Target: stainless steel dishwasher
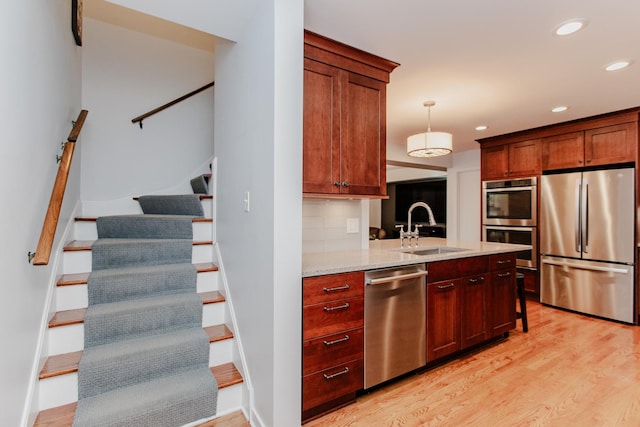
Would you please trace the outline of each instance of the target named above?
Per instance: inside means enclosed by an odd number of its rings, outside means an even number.
[[[364,387],[366,389],[403,374],[424,366],[426,362],[426,267],[424,263],[404,267],[376,270],[365,273],[365,298],[364,319],[365,347],[364,360],[365,364]]]

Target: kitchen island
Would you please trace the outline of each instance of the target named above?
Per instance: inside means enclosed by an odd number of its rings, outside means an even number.
[[[405,241],[404,249],[400,248],[400,239],[369,240],[369,248],[365,250],[356,250],[303,254],[302,277],[310,277],[331,274],[402,266],[425,262],[429,262],[517,252],[530,249],[525,245],[506,244],[477,241],[465,241],[441,238],[420,238],[418,248],[409,248]],[[443,248],[466,249],[462,251],[457,251],[426,255],[418,255],[406,252],[411,249],[416,250],[428,248]]]
[[[400,248],[400,240],[369,241],[369,249],[303,255],[303,301],[302,420],[306,421],[355,400],[357,393],[368,388],[375,359],[391,359],[401,339],[404,349],[396,352],[398,357],[415,352],[422,353],[421,361],[409,369],[389,375],[388,380],[415,369],[427,368],[485,343],[508,336],[509,331],[515,327],[515,301],[516,253],[527,246],[435,238],[421,238],[418,246]],[[380,287],[368,277],[404,266],[415,266],[423,277],[402,283],[398,275],[398,285],[391,284],[388,294],[381,299],[388,307],[373,315],[372,290]],[[421,293],[414,293],[408,299],[403,290],[410,283],[421,288]],[[371,343],[380,339],[388,344],[383,350],[372,349]],[[419,310],[408,314],[408,304],[419,300]],[[385,323],[382,328],[372,326],[371,320]],[[422,325],[406,324],[416,318]],[[387,313],[392,313],[392,317],[379,320]],[[375,331],[389,331],[384,336]]]

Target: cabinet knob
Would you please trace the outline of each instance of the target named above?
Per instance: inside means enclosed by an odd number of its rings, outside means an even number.
[[[340,186],[340,182],[338,181],[336,181],[332,184],[335,186]]]
[[[343,181],[342,184],[343,187],[349,187],[349,182],[347,181]]]

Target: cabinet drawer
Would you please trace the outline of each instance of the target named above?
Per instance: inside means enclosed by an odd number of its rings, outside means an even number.
[[[516,253],[510,253],[506,254],[490,255],[490,267],[491,271],[500,270],[512,269],[516,267]]]
[[[427,265],[428,274],[427,278],[427,282],[430,283],[451,279],[474,275],[481,274],[488,271],[488,264],[489,260],[487,256],[481,256],[477,257],[473,257],[449,260],[432,262]]]
[[[358,390],[363,388],[363,359],[358,359],[353,361],[343,364],[309,375],[303,377],[302,384],[302,409],[305,411],[342,396],[349,393],[353,393]]]
[[[364,293],[364,272],[356,272],[313,277],[303,279],[303,305],[308,305],[340,299],[359,297],[363,297]]]
[[[344,330],[358,328],[364,326],[364,298],[353,298],[349,299],[333,301],[303,307],[303,340],[306,340],[340,332]]]
[[[306,341],[303,344],[303,375],[307,375],[327,368],[338,364],[342,364],[355,359],[360,359],[364,357],[364,338],[363,327],[358,329],[348,330],[340,333]]]

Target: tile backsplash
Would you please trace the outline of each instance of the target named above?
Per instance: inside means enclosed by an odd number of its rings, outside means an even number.
[[[302,249],[303,253],[324,252],[359,249],[368,248],[369,200],[328,199],[310,198],[303,199],[302,217]],[[348,222],[351,227],[347,228]]]

